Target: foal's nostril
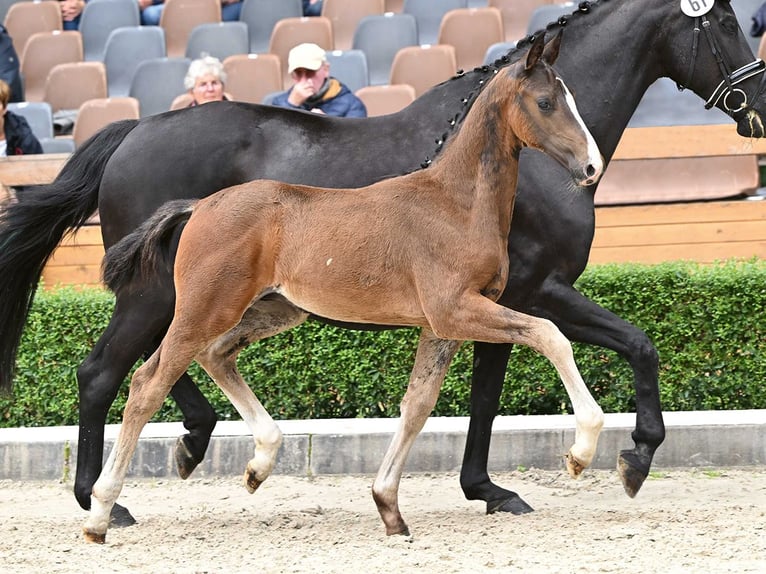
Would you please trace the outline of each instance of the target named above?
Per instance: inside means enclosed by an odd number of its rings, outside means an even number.
[[[586,175],[590,178],[591,178],[596,174],[596,170],[592,164],[589,164],[586,168]]]

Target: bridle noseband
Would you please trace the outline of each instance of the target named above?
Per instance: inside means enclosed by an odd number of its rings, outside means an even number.
[[[763,75],[758,88],[751,98],[740,88],[734,86],[750,78],[766,71],[766,63],[759,58],[731,72],[723,58],[723,54],[719,43],[712,30],[707,15],[694,17],[692,54],[686,83],[677,83],[677,87],[682,92],[691,82],[694,72],[699,42],[700,30],[704,30],[708,44],[717,63],[723,79],[719,84],[705,103],[705,109],[709,109],[715,106],[722,100],[724,111],[737,121],[743,118],[752,107],[749,102],[754,102],[761,94],[766,86],[766,75]]]

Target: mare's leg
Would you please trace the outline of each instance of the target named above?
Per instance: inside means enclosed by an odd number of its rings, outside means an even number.
[[[571,345],[554,324],[547,320],[517,312],[497,304],[477,293],[468,293],[449,306],[450,313],[429,313],[434,331],[444,338],[502,343],[517,343],[526,345],[547,357],[557,370],[572,402],[576,423],[575,442],[567,456],[567,468],[573,477],[578,476],[591,462],[596,450],[598,436],[603,425],[603,412],[590,394],[582,379],[574,361]]]
[[[636,394],[636,427],[631,435],[636,447],[620,451],[617,465],[626,493],[632,497],[636,495],[648,475],[655,451],[664,440],[665,430],[661,408],[658,381],[659,357],[655,347],[643,331],[585,297],[569,284],[550,280],[546,282],[542,291],[542,299],[533,313],[551,318],[569,339],[608,348],[616,352],[630,364],[634,374],[634,386]]]
[[[430,330],[422,329],[414,365],[407,390],[401,402],[401,414],[398,427],[378,472],[372,488],[373,496],[384,524],[388,535],[397,534],[409,536],[409,530],[401,515],[398,505],[398,489],[406,458],[416,438],[434,407],[443,381],[452,359],[460,346],[461,341],[453,341],[436,338]]]
[[[498,410],[500,398],[512,345],[475,342],[471,392],[470,419],[460,477],[461,486],[467,499],[472,500],[485,500],[487,514],[498,512],[509,512],[517,515],[534,511],[518,494],[494,484],[491,480],[487,471],[489,451],[493,420]]]

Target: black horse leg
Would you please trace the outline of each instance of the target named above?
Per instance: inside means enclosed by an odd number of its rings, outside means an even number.
[[[487,471],[489,448],[493,421],[497,412],[508,361],[513,345],[484,343],[476,342],[474,346],[474,356],[470,411],[470,420],[460,478],[461,486],[467,499],[472,500],[485,500],[488,514],[496,512],[510,512],[517,515],[534,511],[517,493],[505,489],[492,482]]]
[[[175,450],[175,461],[180,478],[186,479],[203,459],[211,438],[217,419],[216,413],[205,397],[200,391],[189,375],[185,373],[175,384],[171,390],[171,394],[183,414],[184,426],[189,432],[178,439]]]
[[[659,358],[655,346],[643,331],[588,299],[568,283],[549,281],[544,286],[542,304],[531,313],[551,319],[570,340],[612,349],[629,362],[634,374],[634,386],[636,394],[636,426],[632,434],[635,447],[621,451],[618,458],[618,469],[626,492],[631,498],[636,495],[648,475],[655,451],[664,440],[665,431],[660,402],[658,380]]]

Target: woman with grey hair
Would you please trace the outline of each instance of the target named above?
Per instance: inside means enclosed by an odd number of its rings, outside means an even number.
[[[211,56],[204,56],[191,62],[183,84],[191,97],[189,107],[199,105],[213,101],[229,100],[224,92],[224,87],[226,80],[226,74],[220,60]]]

